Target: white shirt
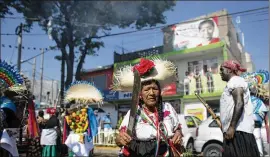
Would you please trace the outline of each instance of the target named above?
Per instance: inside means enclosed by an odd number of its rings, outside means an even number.
[[[93,141],[88,141],[87,136],[87,134],[85,133],[83,133],[84,139],[84,143],[79,142],[80,140],[80,135],[75,133],[70,133],[65,142],[65,143],[68,147],[69,148],[71,149],[74,154],[76,154],[76,156],[89,156],[89,152],[94,148]]]
[[[56,129],[52,129],[54,128],[50,129],[42,129],[40,144],[43,145],[56,145],[57,135]]]
[[[1,147],[5,149],[10,153],[13,155],[11,156],[19,156],[18,150],[16,144],[16,139],[12,137],[10,137],[6,130],[7,129],[4,129],[2,135],[2,136],[0,140],[0,147]]]
[[[168,103],[163,103],[163,109],[164,117],[163,122],[167,129],[168,133],[168,137],[172,137],[174,134],[173,132],[177,129],[180,123],[176,112],[172,106]],[[157,133],[156,129],[147,122],[143,120],[140,116],[137,115],[137,119],[136,130],[136,135],[138,139],[143,141],[153,139],[157,138],[156,137]],[[128,126],[130,111],[130,109],[125,116],[121,124],[120,129],[127,128]]]
[[[244,109],[242,114],[236,126],[236,130],[249,133],[253,133],[254,127],[253,113],[253,109],[250,96],[250,91],[249,91],[247,82],[242,78],[238,76],[233,76],[228,82],[221,96],[220,103],[220,119],[222,124],[223,132],[226,132],[228,129],[232,119],[235,104],[233,98],[231,91],[232,92],[235,88],[239,88],[239,87],[243,88],[244,92]]]

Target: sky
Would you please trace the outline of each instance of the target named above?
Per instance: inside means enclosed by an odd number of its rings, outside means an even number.
[[[113,52],[116,51],[122,53],[122,46],[126,53],[149,48],[155,46],[159,46],[163,44],[163,35],[160,29],[150,31],[146,31],[135,33],[117,36],[103,38],[101,39],[106,46],[98,51],[98,56],[88,56],[83,67],[85,69],[93,69],[102,66],[113,64]],[[246,52],[250,53],[253,61],[255,64],[256,69],[268,69],[269,65],[269,20],[264,20],[269,18],[269,13],[259,13],[257,14],[252,14],[240,17],[241,22],[239,26],[240,30],[244,33],[245,48]],[[268,6],[269,1],[210,1],[206,2],[200,1],[178,1],[176,5],[173,9],[173,11],[168,11],[163,14],[167,17],[166,24],[172,24],[224,9],[231,13]],[[22,43],[24,47],[31,47],[32,50],[24,49],[22,51],[22,60],[25,60],[40,53],[39,48],[47,48],[55,45],[54,41],[50,40],[47,35],[23,35]],[[55,55],[60,55],[61,51],[50,51],[44,54],[44,79],[51,80],[60,80],[60,62],[54,59]],[[14,46],[17,46],[17,36],[11,35],[1,35],[1,41],[6,47],[1,47],[2,59],[12,63],[12,65],[17,63],[17,58],[18,50]],[[6,18],[2,20],[1,30],[2,28],[2,34],[14,34],[17,26],[22,22],[24,22],[23,19],[8,19]],[[32,76],[32,70],[31,59],[30,63],[22,63],[22,71],[27,75]],[[42,34],[46,33],[37,25],[35,25],[29,34]],[[36,64],[37,62],[36,68],[37,72],[36,75],[36,79],[40,78],[41,57],[37,57]],[[110,32],[113,33],[124,32],[134,30],[130,28],[122,29],[115,28]],[[22,15],[15,13],[13,17],[22,17]],[[232,16],[234,24],[237,16]],[[34,47],[38,48],[35,50],[32,49]],[[8,45],[12,46],[10,49]]]

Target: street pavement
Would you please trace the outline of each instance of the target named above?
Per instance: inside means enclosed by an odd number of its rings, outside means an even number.
[[[94,153],[94,156],[92,157],[115,157],[119,156],[116,154],[112,154],[104,153],[106,154],[102,153]]]

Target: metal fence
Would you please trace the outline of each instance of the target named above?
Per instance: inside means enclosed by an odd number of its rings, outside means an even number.
[[[107,130],[104,131],[103,129],[99,129],[98,131],[98,135],[94,137],[94,140],[93,138],[94,145],[107,146],[116,146],[115,141],[116,136],[119,132],[118,129],[112,129],[107,131]]]

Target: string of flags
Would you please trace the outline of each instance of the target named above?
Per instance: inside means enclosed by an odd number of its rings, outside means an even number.
[[[33,47],[28,47],[22,46],[22,49],[29,50],[42,50],[42,48]],[[2,44],[1,47],[6,48],[13,48],[17,49],[18,47],[19,46],[15,46]],[[43,49],[47,51],[48,50],[53,49],[51,48],[43,48]]]

